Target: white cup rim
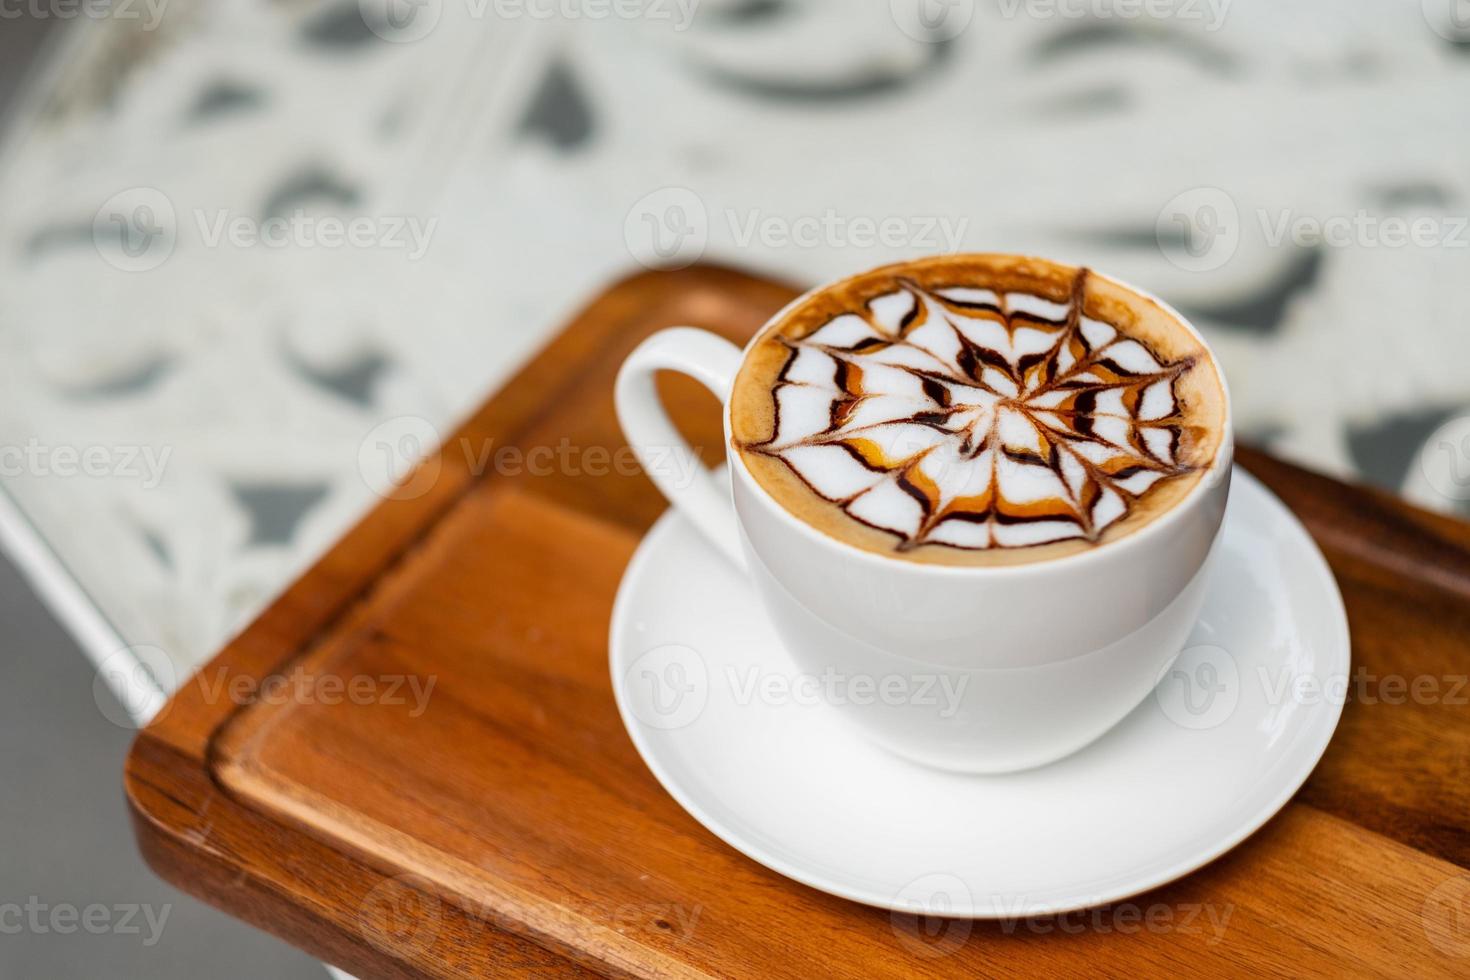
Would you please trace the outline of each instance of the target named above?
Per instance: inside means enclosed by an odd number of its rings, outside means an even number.
[[[833,549],[846,558],[876,567],[939,577],[1018,578],[1051,573],[1064,567],[1070,570],[1125,557],[1182,520],[1220,480],[1227,479],[1234,455],[1233,410],[1230,389],[1217,355],[1193,323],[1172,306],[1151,293],[1089,266],[1089,272],[1154,303],[1178,321],[1207,350],[1221,388],[1223,399],[1222,438],[1212,462],[1183,498],[1165,513],[1119,539],[1079,552],[1025,562],[989,565],[953,565],[909,561],[869,551],[815,529],[773,498],[750,472],[741,453],[734,448],[731,407],[734,398],[727,398],[722,411],[726,456],[731,479],[741,479],[763,505],[777,513],[777,520],[793,533]],[[862,275],[868,275],[885,267],[881,267],[811,288],[781,308],[758,329],[741,351],[741,368],[757,340],[775,323],[816,293]],[[1008,257],[1033,259],[1055,265],[1054,259],[1004,254]]]

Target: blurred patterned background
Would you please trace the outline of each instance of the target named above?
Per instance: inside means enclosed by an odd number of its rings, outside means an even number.
[[[378,446],[411,455],[479,403],[604,283],[644,266],[724,261],[807,285],[892,259],[949,249],[1034,252],[1089,265],[1154,291],[1195,319],[1216,346],[1232,385],[1241,437],[1315,468],[1394,489],[1427,506],[1470,513],[1470,153],[1470,15],[1454,0],[1345,3],[1341,0],[863,0],[138,0],[66,22],[13,106],[1,153],[0,436],[2,485],[126,642],[161,647],[180,673],[203,659],[373,503]],[[69,476],[14,456],[27,445],[54,462],[57,447],[105,448],[106,472]],[[358,241],[342,243],[330,231],[357,221]]]

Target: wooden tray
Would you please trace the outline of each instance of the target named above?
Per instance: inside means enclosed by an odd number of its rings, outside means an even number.
[[[1170,921],[1131,928],[1130,911],[1006,925],[927,922],[851,904],[793,883],[734,852],[686,815],[645,769],[618,720],[606,667],[606,637],[615,588],[635,544],[665,504],[629,465],[613,415],[611,385],[620,360],[647,333],[669,324],[694,324],[742,341],[793,294],[791,288],[712,267],[628,279],[599,298],[409,480],[402,498],[385,501],[177,694],[131,749],[125,782],[141,851],[163,878],[361,977],[600,973],[648,976],[863,976],[1237,971],[1466,976],[1470,969],[1470,696],[1470,525],[1415,510],[1382,494],[1328,480],[1248,450],[1240,458],[1303,518],[1325,550],[1346,596],[1354,640],[1352,697],[1328,755],[1294,801],[1252,839],[1205,869],[1133,902],[1142,910],[1166,905]],[[715,403],[693,384],[671,383],[666,394],[692,441],[718,459],[721,441]],[[573,462],[544,467],[505,449],[562,451]],[[1205,904],[1229,918],[1223,936],[1189,913]],[[403,678],[433,687],[421,712]]]

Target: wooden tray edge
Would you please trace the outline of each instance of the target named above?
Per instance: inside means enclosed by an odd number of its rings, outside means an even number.
[[[124,790],[135,839],[146,862],[162,879],[328,961],[385,975],[419,976],[437,961],[416,962],[414,971],[392,958],[363,960],[360,945],[345,937],[354,927],[322,912],[309,916],[269,883],[252,878],[242,864],[198,835],[178,830],[179,825],[201,824],[216,834],[227,824],[242,832],[290,837],[293,847],[313,839],[298,828],[281,825],[233,797],[217,754],[221,736],[254,706],[210,703],[197,679],[206,672],[227,679],[241,674],[257,680],[285,670],[316,646],[316,638],[331,633],[386,570],[407,555],[446,512],[482,479],[470,473],[462,456],[441,449],[420,466],[439,465],[442,473],[429,492],[411,499],[385,499],[371,510],[172,696],[158,716],[137,735],[124,764]],[[460,439],[504,438],[500,433],[534,424],[547,390],[576,380],[618,326],[646,309],[647,299],[710,284],[783,293],[794,290],[728,267],[697,265],[674,271],[641,271],[619,280],[595,296],[445,441],[446,448]],[[506,961],[525,965],[546,948],[474,920],[476,927],[506,941]],[[190,770],[196,777],[186,791],[169,784],[169,774]],[[365,892],[381,874],[361,865]],[[575,968],[570,959],[541,963],[542,968]],[[201,740],[196,733],[203,722],[209,735]],[[240,887],[240,875],[249,879],[249,889]]]

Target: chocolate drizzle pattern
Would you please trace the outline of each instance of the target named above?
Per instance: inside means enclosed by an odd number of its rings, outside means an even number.
[[[895,536],[899,551],[932,544],[961,549],[1019,548],[1075,539],[1095,541],[1164,482],[1195,470],[1179,451],[1186,422],[1176,384],[1194,359],[1165,361],[1138,338],[1083,313],[1089,272],[1076,273],[1067,302],[963,286],[927,289],[907,280],[855,311],[837,314],[803,337],[781,339],[788,352],[772,390],[775,422],[771,439],[744,449],[781,460],[811,489],[857,521]]]

